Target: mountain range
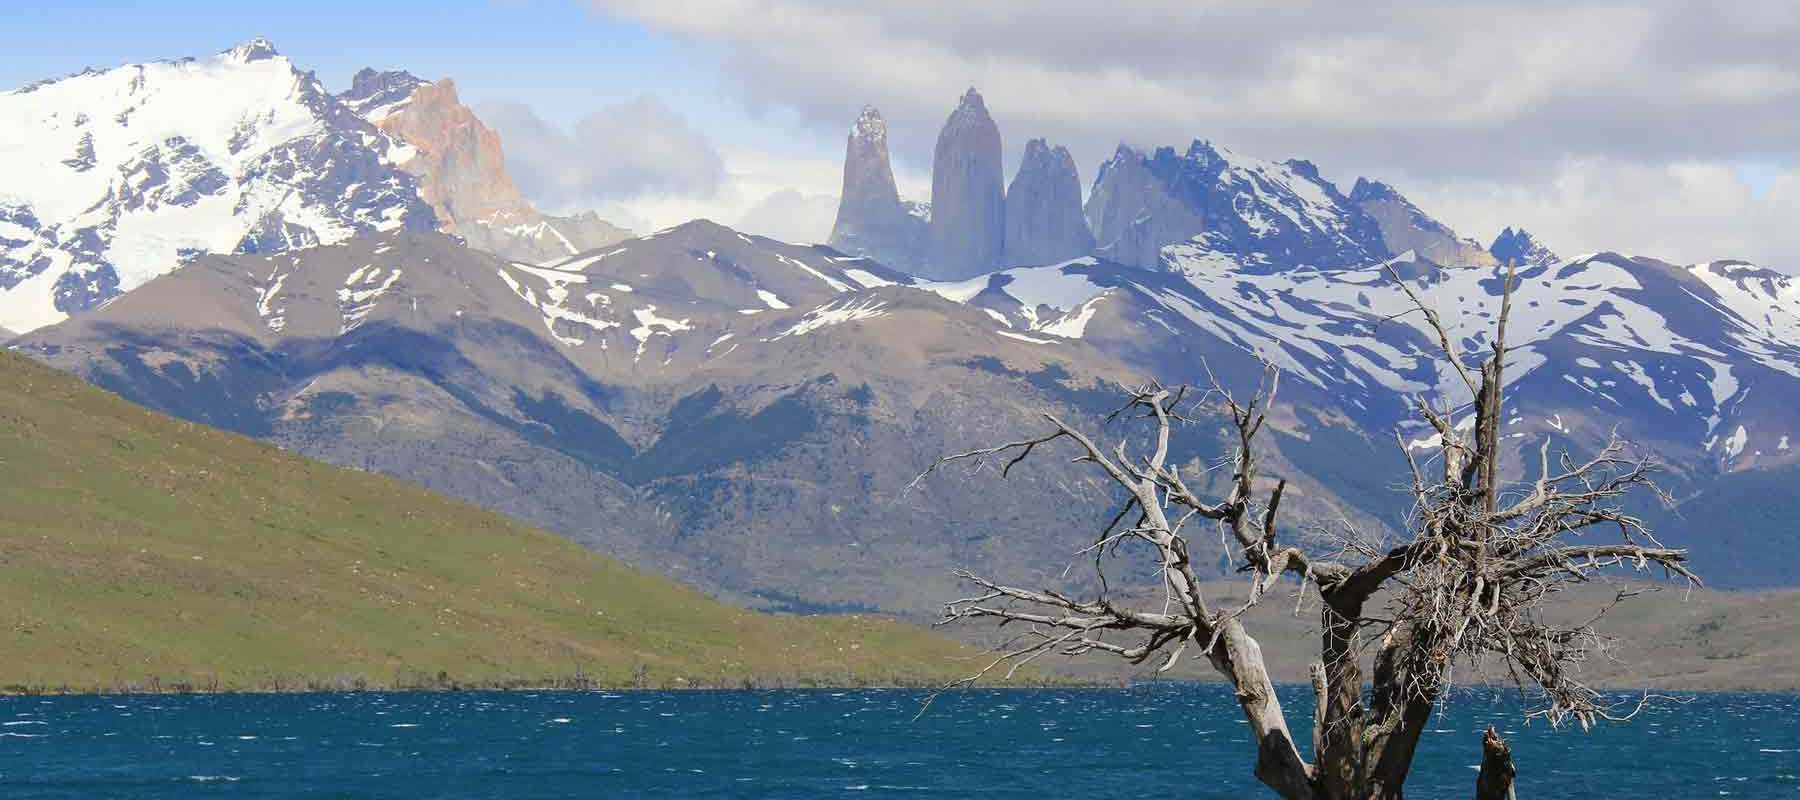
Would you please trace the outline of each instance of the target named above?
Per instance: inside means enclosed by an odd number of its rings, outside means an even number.
[[[1000,136],[978,92],[964,94],[939,137],[930,205],[898,197],[879,111],[863,109],[848,135],[842,203],[829,245],[793,245],[700,220],[634,238],[588,215],[561,218],[535,212],[506,177],[500,140],[456,100],[453,82],[365,70],[337,96],[256,41],[211,59],[92,72],[0,96],[0,119],[43,152],[80,145],[76,113],[116,120],[130,75],[288,87],[241,98],[232,119],[289,120],[252,126],[257,148],[294,150],[287,133],[351,145],[373,182],[331,182],[333,159],[281,180],[216,153],[206,119],[156,131],[160,164],[185,163],[134,206],[117,131],[96,137],[95,213],[0,184],[0,207],[35,222],[0,258],[13,282],[2,297],[14,348],[157,410],[251,435],[329,462],[400,476],[557,532],[735,602],[786,611],[874,609],[921,617],[956,591],[950,568],[1004,565],[1017,579],[1056,581],[1068,556],[1089,542],[1107,490],[1074,468],[910,482],[936,455],[1021,435],[1046,408],[1095,424],[1114,406],[1113,382],[1213,380],[1246,392],[1266,360],[1284,372],[1268,470],[1291,481],[1286,507],[1310,525],[1352,525],[1376,536],[1404,525],[1402,446],[1428,458],[1435,441],[1411,422],[1411,397],[1461,397],[1397,281],[1406,281],[1443,312],[1465,353],[1485,347],[1507,269],[1517,270],[1506,435],[1523,453],[1548,440],[1583,453],[1617,431],[1668,465],[1667,486],[1696,510],[1794,475],[1800,285],[1785,274],[1731,260],[1685,266],[1609,252],[1562,259],[1522,230],[1507,229],[1485,246],[1436,220],[1390,185],[1365,178],[1344,193],[1306,160],[1264,161],[1206,141],[1145,151],[1123,146],[1097,170],[1085,197],[1068,151],[1032,139],[1010,184],[1002,186]],[[1647,507],[1716,586],[1792,585],[1792,501],[1771,496],[1755,526],[1692,526],[1676,512]],[[205,216],[220,234],[134,261],[133,229]],[[1201,476],[1227,446],[1213,421],[1184,427],[1178,444]],[[246,200],[284,186],[283,237],[250,236],[273,211]],[[1233,567],[1217,547],[1196,557],[1223,576]],[[0,166],[27,156],[1,138]],[[99,287],[86,294],[50,291],[63,283]],[[378,182],[389,206],[362,203]]]
[[[317,463],[253,440],[154,413],[13,353],[0,353],[0,412],[9,423],[0,434],[0,555],[7,577],[0,585],[0,694],[93,691],[111,692],[543,686],[740,686],[756,683],[923,683],[960,676],[981,655],[913,626],[867,617],[776,617],[737,609],[510,519],[387,477]]]
[[[443,229],[467,237],[475,244],[522,258],[557,258],[624,238],[625,232],[589,215],[551,218],[532,209],[505,176],[498,138],[457,101],[453,82],[428,83],[403,73],[363,72],[345,94],[332,95],[311,72],[302,71],[265,40],[257,39],[208,58],[129,65],[37,82],[0,95],[0,162],[8,168],[0,196],[0,326],[21,333],[97,307],[202,253],[273,252],[340,242],[371,231]]]

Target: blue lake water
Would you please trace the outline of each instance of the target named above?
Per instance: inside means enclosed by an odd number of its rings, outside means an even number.
[[[974,691],[946,695],[915,722],[924,694],[899,690],[734,692],[341,694],[0,698],[0,798],[792,798],[885,796],[1015,798],[1264,797],[1249,774],[1252,746],[1231,695],[1219,686],[1175,684],[1142,689]],[[1795,798],[1800,788],[1800,695],[1708,694],[1588,733],[1523,724],[1517,703],[1503,696],[1466,694],[1450,704],[1427,735],[1407,794],[1417,798],[1471,797],[1481,730],[1494,721],[1516,745],[1520,798]],[[1303,691],[1287,700],[1297,728],[1308,712]]]

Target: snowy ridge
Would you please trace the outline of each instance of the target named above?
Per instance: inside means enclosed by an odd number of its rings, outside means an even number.
[[[1195,141],[1184,154],[1166,146],[1146,155],[1124,145],[1099,171],[1085,212],[1097,238],[1097,254],[1117,262],[1149,269],[1163,267],[1162,248],[1187,243],[1200,250],[1229,255],[1240,268],[1270,270],[1306,263],[1321,268],[1340,268],[1375,263],[1388,255],[1378,222],[1322,176],[1309,161],[1272,162],[1244,155],[1205,141]]]
[[[8,176],[0,192],[0,326],[26,331],[90,308],[173,269],[193,253],[265,252],[340,242],[363,231],[432,226],[431,212],[418,198],[412,178],[393,167],[403,148],[335,100],[310,73],[302,72],[264,40],[256,40],[210,58],[148,63],[88,72],[0,94],[0,171]]]
[[[746,235],[706,221],[697,221],[565,258],[543,266],[517,261],[500,263],[497,273],[511,295],[524,303],[557,344],[589,353],[570,356],[606,362],[597,352],[611,347],[633,353],[632,364],[661,349],[660,364],[668,367],[685,353],[700,356],[683,368],[736,351],[741,346],[804,335],[819,328],[885,315],[885,303],[867,297],[868,289],[913,283],[913,278],[862,258],[846,258],[823,246],[804,247]]]
[[[365,67],[353,76],[351,88],[338,97],[353,111],[373,123],[378,123],[409,104],[416,90],[431,83],[404,71],[391,71],[379,72]]]
[[[1263,272],[1234,266],[1214,252],[1189,252],[1169,250],[1169,271],[1158,273],[1086,258],[1048,267],[1010,269],[962,282],[920,285],[943,298],[982,308],[1006,325],[1011,338],[1034,343],[1095,337],[1093,321],[1101,309],[1113,308],[1135,329],[1101,331],[1102,338],[1169,339],[1192,345],[1209,342],[1258,356],[1337,401],[1378,431],[1404,421],[1406,397],[1417,394],[1466,401],[1460,380],[1433,357],[1432,339],[1395,281],[1398,273],[1443,314],[1462,353],[1484,353],[1498,312],[1504,267],[1447,269],[1405,255],[1381,265],[1352,269]],[[1747,264],[1725,263],[1680,267],[1606,253],[1561,264],[1519,269],[1509,327],[1508,382],[1534,381],[1534,392],[1569,409],[1585,408],[1604,418],[1654,420],[1692,445],[1730,460],[1761,449],[1771,453],[1799,422],[1780,409],[1767,422],[1748,422],[1753,387],[1780,381],[1782,397],[1800,384],[1800,281]]]

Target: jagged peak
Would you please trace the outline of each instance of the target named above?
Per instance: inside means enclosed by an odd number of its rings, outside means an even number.
[[[1206,139],[1194,139],[1184,154],[1178,157],[1193,164],[1203,170],[1210,171],[1215,169],[1222,170],[1228,169],[1241,160],[1230,150]],[[1158,148],[1156,159],[1175,158],[1175,149],[1171,147]]]
[[[1512,261],[1523,264],[1551,264],[1560,261],[1559,257],[1524,228],[1514,228],[1508,225],[1494,240],[1488,249],[1490,254],[1503,263]]]
[[[885,122],[877,108],[872,103],[863,106],[854,124],[851,132],[852,136],[858,139],[871,142],[885,142],[887,133]]]
[[[248,63],[280,57],[281,55],[270,40],[264,37],[258,36],[223,52],[219,54],[227,60],[239,63]]]
[[[1390,185],[1386,183],[1364,177],[1358,177],[1348,196],[1351,201],[1358,203],[1384,199],[1405,201],[1405,197]]]
[[[954,129],[988,128],[994,126],[994,121],[989,113],[981,96],[975,89],[971,88],[962,97],[957,107],[948,117],[945,126],[946,131]]]
[[[1425,224],[1447,234],[1451,232],[1448,227],[1433,219],[1402,193],[1390,184],[1365,177],[1359,177],[1346,198],[1352,203],[1359,205],[1380,202],[1387,202],[1397,204],[1413,215],[1418,223]]]
[[[1316,182],[1323,182],[1316,164],[1306,159],[1289,159],[1283,164],[1293,172]]]
[[[1533,235],[1524,228],[1514,228],[1507,225],[1495,239],[1491,247],[1500,247],[1504,245],[1534,246],[1539,244]]]
[[[365,66],[353,75],[348,95],[366,97],[380,92],[400,88],[413,89],[428,82],[405,70],[386,70],[380,71]]]
[[[1195,139],[1191,143],[1185,156],[1191,159],[1195,159],[1222,155],[1219,149],[1212,141],[1205,139]],[[1173,147],[1167,149],[1173,150]]]
[[[1021,171],[1031,167],[1047,169],[1064,169],[1074,171],[1074,160],[1067,148],[1061,145],[1051,146],[1045,137],[1035,137],[1026,142],[1021,162]]]
[[[975,87],[971,86],[962,96],[959,102],[958,111],[971,111],[983,114],[987,113],[983,97]]]
[[[43,78],[27,82],[11,90],[0,89],[0,94],[26,94],[70,80],[105,75],[118,70],[141,70],[150,65],[180,65],[197,63],[200,59],[190,56],[176,58],[156,59],[105,67],[86,66],[79,70],[59,76]],[[267,38],[258,37],[220,52],[211,57],[214,62],[245,64],[274,59],[286,60]]]
[[[406,70],[393,70],[379,71],[365,66],[352,77],[351,87],[338,97],[354,111],[377,123],[410,101],[419,89],[445,83],[450,102],[456,102],[454,85],[446,78],[435,83],[424,80]]]

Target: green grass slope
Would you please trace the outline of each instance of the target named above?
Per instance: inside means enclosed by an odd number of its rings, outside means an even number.
[[[916,627],[866,617],[774,617],[739,610],[585,550],[570,542],[403,482],[303,459],[246,438],[158,415],[11,353],[0,352],[0,689],[198,686],[255,689],[328,684],[388,686],[447,680],[474,686],[585,677],[601,685],[732,685],[741,681],[877,683],[935,680],[967,674],[977,665],[975,652]]]

